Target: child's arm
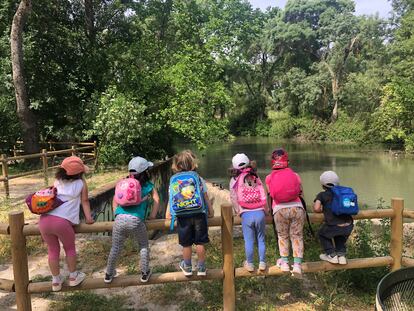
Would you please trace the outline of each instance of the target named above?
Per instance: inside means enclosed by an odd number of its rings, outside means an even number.
[[[323,212],[323,208],[320,200],[315,200],[313,207],[313,211],[316,213],[321,213]]]
[[[153,189],[152,192],[153,205],[151,211],[150,215],[149,215],[148,219],[155,219],[159,209],[159,205],[160,199],[157,191],[155,190],[157,189]]]
[[[81,200],[82,206],[86,221],[87,224],[93,224],[94,222],[93,218],[91,217],[91,213],[89,200],[88,195],[88,189],[86,181],[83,178],[83,187],[81,193]]]
[[[115,200],[115,196],[114,195],[112,202],[112,209],[115,213],[115,210],[117,206],[117,204]]]
[[[165,218],[167,219],[171,219],[170,208],[170,206],[168,202],[166,209],[166,213]]]
[[[266,185],[267,203],[265,209],[265,214],[268,215],[272,215],[272,197],[271,199],[269,188],[267,184]]]
[[[204,197],[206,204],[207,202],[208,210],[208,217],[214,217],[214,210],[212,206],[211,201],[209,199],[207,192],[204,192]]]

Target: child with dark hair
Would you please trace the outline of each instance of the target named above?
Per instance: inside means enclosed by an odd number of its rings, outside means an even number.
[[[61,165],[56,172],[54,186],[57,190],[57,197],[65,203],[56,208],[40,216],[39,227],[43,240],[47,243],[48,249],[48,259],[49,265],[52,275],[52,291],[57,291],[61,290],[64,279],[60,273],[59,261],[60,253],[60,246],[59,242],[61,242],[65,251],[67,264],[69,271],[69,286],[76,286],[82,282],[85,278],[85,274],[76,269],[76,263],[75,232],[73,226],[79,224],[79,218],[80,206],[81,202],[87,225],[94,222],[91,216],[87,185],[83,175],[88,169],[80,158],[73,156],[64,159]]]
[[[141,282],[146,282],[150,279],[151,271],[149,264],[150,255],[147,230],[144,222],[146,217],[149,200],[152,197],[153,204],[149,219],[155,219],[159,208],[159,195],[149,177],[148,170],[154,164],[141,157],[134,157],[129,163],[128,168],[130,175],[139,182],[141,189],[141,199],[138,205],[122,206],[117,203],[114,195],[113,208],[115,212],[115,220],[112,235],[112,245],[108,260],[106,272],[104,280],[105,283],[111,283],[116,274],[115,266],[118,258],[121,252],[126,239],[131,236],[140,251]]]
[[[339,185],[339,177],[334,171],[324,171],[320,177],[320,182],[324,191],[319,193],[314,200],[314,206],[313,208],[315,213],[324,213],[324,222],[318,233],[319,237],[324,253],[320,255],[320,259],[335,264],[347,264],[346,253],[346,242],[353,230],[353,218],[349,215],[335,215],[330,208],[333,197],[333,194],[331,188]]]

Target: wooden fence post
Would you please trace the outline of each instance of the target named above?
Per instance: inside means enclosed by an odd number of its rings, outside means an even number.
[[[231,204],[222,204],[221,208],[222,226],[221,224],[222,243],[223,265],[223,272],[224,276],[223,281],[223,311],[235,311],[235,281],[234,259],[233,250],[233,213]]]
[[[2,170],[2,174],[4,185],[6,196],[6,198],[9,198],[10,194],[9,188],[8,173],[8,165],[7,156],[6,154],[2,154],[1,157]]]
[[[72,151],[72,154],[70,155],[75,156],[76,154],[76,148],[73,144],[71,147]]]
[[[93,144],[94,148],[93,152],[94,154],[94,170],[96,171],[98,163],[98,159],[97,146],[97,141],[94,141],[94,146]]]
[[[391,267],[391,272],[401,268],[402,264],[403,239],[403,220],[404,200],[400,198],[392,198],[391,205],[394,211],[394,215],[391,219],[391,237],[390,250],[390,254],[393,259],[393,263]]]
[[[48,170],[47,172],[48,166],[47,153],[47,149],[42,149],[42,158],[43,166],[44,180],[45,186],[48,186]]]
[[[28,266],[28,261],[26,245],[26,239],[23,234],[24,218],[23,211],[17,211],[9,213],[9,218],[10,234],[12,246],[11,248],[14,278],[16,297],[17,310],[22,311],[31,311],[31,302],[30,295],[28,292],[29,279]]]

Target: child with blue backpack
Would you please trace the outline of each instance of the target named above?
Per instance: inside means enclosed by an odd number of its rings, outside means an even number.
[[[206,184],[196,171],[198,166],[196,157],[193,152],[189,150],[185,150],[174,156],[172,165],[172,169],[174,173],[170,180],[169,189],[169,206],[166,212],[166,218],[171,220],[172,229],[176,218],[177,223],[179,243],[183,248],[183,260],[178,264],[185,276],[192,276],[192,245],[195,244],[198,258],[197,276],[206,276],[206,268],[205,261],[206,253],[204,245],[209,242],[208,232],[207,217],[214,217],[214,211],[208,197]]]
[[[343,187],[339,187],[339,176],[333,171],[324,171],[320,177],[320,182],[324,191],[319,193],[315,199],[313,209],[315,213],[324,213],[324,222],[318,233],[319,237],[324,253],[320,255],[320,259],[335,264],[339,264],[343,265],[347,264],[346,253],[346,242],[353,230],[353,219],[351,215],[358,213],[358,207],[356,197],[351,188]],[[342,197],[339,201],[337,198],[341,196],[342,191]]]
[[[229,184],[230,195],[233,207],[242,220],[242,230],[245,243],[245,249],[246,259],[244,263],[244,267],[248,272],[253,272],[255,268],[253,263],[254,253],[254,246],[256,239],[258,244],[259,264],[259,270],[264,271],[266,268],[266,263],[265,254],[266,250],[265,239],[265,213],[267,213],[267,201],[265,192],[261,181],[256,172],[255,166],[255,162],[250,162],[249,158],[243,153],[238,153],[232,159],[232,168],[231,173],[232,177]]]
[[[148,281],[151,275],[151,270],[149,266],[149,261],[150,257],[147,230],[144,222],[146,217],[150,198],[152,198],[153,205],[148,219],[155,219],[159,208],[159,195],[150,179],[148,169],[153,166],[153,163],[141,157],[135,157],[128,163],[129,176],[119,181],[116,186],[113,202],[113,208],[115,212],[115,219],[112,234],[112,246],[108,259],[104,283],[111,283],[116,274],[115,266],[118,258],[122,250],[125,240],[129,237],[131,237],[140,251],[140,260],[141,276],[140,281],[144,283]]]

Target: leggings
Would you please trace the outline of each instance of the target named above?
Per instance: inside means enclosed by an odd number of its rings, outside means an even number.
[[[108,258],[106,274],[114,275],[116,262],[122,250],[124,243],[128,236],[131,236],[136,245],[140,251],[140,265],[141,271],[146,272],[149,270],[149,249],[147,232],[145,224],[140,218],[130,215],[124,214],[116,215],[112,235],[112,247]]]
[[[39,227],[43,240],[47,243],[48,249],[48,256],[49,260],[59,260],[60,254],[60,246],[59,241],[61,241],[67,257],[76,257],[75,238],[75,234],[73,226],[71,222],[63,218],[57,216],[45,214],[40,217],[39,223]]]
[[[303,258],[304,247],[303,244],[303,228],[305,220],[305,210],[301,207],[289,207],[287,208],[283,208],[279,210],[275,213],[274,218],[276,225],[278,236],[279,252],[282,257],[289,257],[289,239],[292,243],[293,255],[294,258]]]

